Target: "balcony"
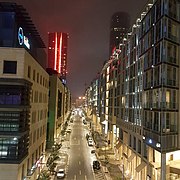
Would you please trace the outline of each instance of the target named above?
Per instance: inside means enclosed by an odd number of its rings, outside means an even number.
[[[158,134],[155,132],[148,130],[145,129],[143,133],[145,138],[145,143],[151,146],[155,149],[156,149],[161,152],[168,152],[170,151],[177,150],[177,134],[173,134],[170,132],[159,134]],[[147,140],[150,139],[152,140],[150,141],[154,143],[149,143],[151,142]],[[157,143],[161,145],[158,147],[157,148]],[[167,131],[169,131],[168,128]]]
[[[146,131],[152,132],[163,135],[168,134],[176,134],[177,132],[177,125],[168,125],[168,127],[165,127],[167,128],[161,126],[160,128],[157,124],[153,124],[150,122],[145,122],[145,126],[143,127],[147,130]]]
[[[178,104],[173,102],[157,102],[151,103],[153,102],[148,102],[143,104],[144,108],[151,109],[151,108],[155,109],[166,110],[166,109],[171,110],[177,110],[178,106]]]
[[[166,78],[162,79],[161,78],[162,84],[160,85],[167,86],[174,86],[172,87],[176,86],[174,87],[178,86],[178,84],[176,80],[168,79],[164,79]]]

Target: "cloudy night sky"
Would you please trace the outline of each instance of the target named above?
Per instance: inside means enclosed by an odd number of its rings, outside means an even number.
[[[96,77],[97,73],[101,71],[104,61],[108,60],[109,49],[110,23],[111,16],[116,12],[120,11],[124,11],[129,13],[131,18],[131,24],[134,23],[147,1],[148,0],[16,0],[10,1],[23,5],[29,14],[39,33],[47,46],[48,32],[65,32],[69,33],[68,50],[68,67],[67,84],[71,92],[73,97],[83,96],[85,89],[85,84],[89,85],[94,78]],[[3,0],[7,2],[9,0]]]

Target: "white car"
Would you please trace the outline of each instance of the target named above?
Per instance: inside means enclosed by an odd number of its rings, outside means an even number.
[[[63,169],[59,169],[56,176],[57,176],[57,179],[60,179],[65,177],[65,170]]]
[[[90,138],[88,141],[88,145],[91,146],[93,146],[93,142]]]
[[[93,140],[91,136],[89,136],[88,141],[92,141]]]

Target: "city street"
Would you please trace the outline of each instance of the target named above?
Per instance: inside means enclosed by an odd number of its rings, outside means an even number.
[[[43,1],[5,0],[0,3],[0,136],[0,180],[130,180],[180,180],[180,67],[180,0],[125,0],[112,1],[108,0],[92,1]]]
[[[91,150],[95,149],[94,148],[94,146],[88,146],[86,135],[89,131],[87,125],[84,125],[82,121],[82,117],[77,113],[76,115],[72,116],[73,120],[73,124],[71,121],[71,123],[69,122],[68,130],[69,132],[71,128],[71,132],[67,133],[66,137],[63,143],[63,145],[59,152],[63,155],[63,153],[68,155],[67,165],[63,167],[66,167],[65,172],[66,172],[65,179],[68,180],[93,180],[97,179],[101,180],[104,179],[103,172],[102,174],[101,169],[99,170],[94,171],[92,167],[93,160],[96,160],[96,156],[95,153],[91,153]]]

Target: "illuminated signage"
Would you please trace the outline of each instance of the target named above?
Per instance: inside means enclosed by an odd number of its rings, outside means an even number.
[[[29,39],[24,35],[22,27],[19,27],[18,32],[18,37],[19,45],[22,45],[20,46],[25,45],[29,50],[30,48],[30,46]]]
[[[29,50],[30,48],[29,39],[28,38],[24,36],[24,44]]]
[[[23,40],[24,42],[23,38],[24,40],[23,29],[20,27],[18,31],[18,40],[20,45],[23,45]]]

